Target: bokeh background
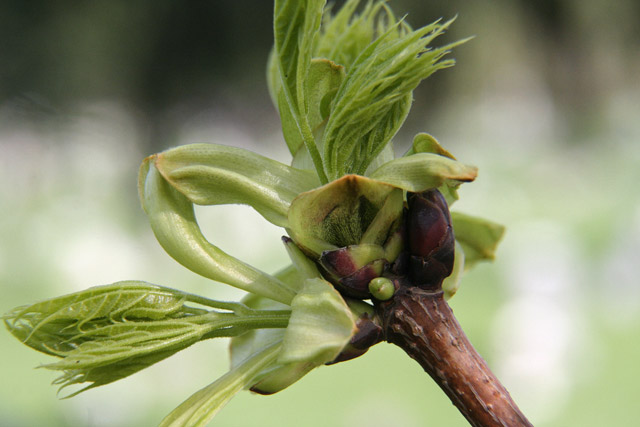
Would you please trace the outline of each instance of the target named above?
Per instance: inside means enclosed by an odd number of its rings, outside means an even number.
[[[451,303],[464,329],[536,426],[637,426],[640,387],[640,191],[640,4],[636,0],[450,1],[396,1],[390,5],[416,27],[440,18],[459,17],[441,43],[474,34],[476,38],[453,52],[458,64],[427,79],[416,92],[413,111],[395,141],[398,152],[404,152],[416,132],[428,131],[461,160],[479,166],[479,179],[461,190],[455,209],[491,218],[509,227],[495,263],[482,265],[465,277],[461,289]],[[271,43],[271,1],[86,1],[64,2],[3,0],[0,9],[0,313],[18,305],[124,279],[140,279],[221,299],[238,299],[242,293],[191,274],[163,253],[156,243],[136,198],[137,167],[145,156],[178,144],[212,142],[244,147],[288,162],[276,113],[268,97],[263,70]],[[394,347],[380,343],[363,358],[317,370],[287,390],[269,397],[241,393],[213,420],[216,426],[463,426],[467,424],[419,366]],[[0,426],[155,426],[174,406],[227,371],[226,341],[203,342],[126,380],[62,401],[50,384],[56,373],[31,369],[51,359],[17,343],[7,332],[0,332]],[[206,235],[226,251],[272,273],[288,262],[279,239],[281,232],[247,207],[227,206],[197,210]]]

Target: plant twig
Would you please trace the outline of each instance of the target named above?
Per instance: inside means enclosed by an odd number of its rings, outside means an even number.
[[[502,426],[515,427],[532,425],[516,405],[507,391],[469,341],[449,306],[444,299],[442,291],[430,291],[414,287],[401,287],[391,300],[377,305],[377,311],[382,323],[385,340],[398,346],[419,363],[430,376],[434,379],[472,426]]]

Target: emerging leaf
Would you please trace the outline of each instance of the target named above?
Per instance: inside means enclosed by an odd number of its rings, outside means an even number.
[[[15,309],[3,317],[7,327],[13,335],[34,349],[62,358],[57,362],[45,365],[45,368],[62,371],[63,375],[53,382],[61,385],[61,389],[74,384],[91,383],[86,387],[71,395],[118,380],[147,367],[201,340],[221,336],[232,336],[257,327],[286,327],[290,315],[288,311],[276,311],[264,312],[252,310],[240,303],[222,303],[171,289],[140,282],[127,281],[99,287]],[[225,311],[218,311],[185,305],[189,302]]]
[[[307,108],[307,118],[312,132],[316,140],[320,140],[321,135],[329,115],[331,103],[345,75],[344,67],[326,59],[312,59],[304,85]],[[304,147],[304,142],[297,122],[288,107],[284,91],[280,91],[278,99],[278,108],[280,112],[284,137],[290,151],[294,157],[294,166],[296,163],[296,159],[308,153]]]
[[[432,40],[443,32],[452,21],[443,24],[435,23],[412,32],[404,22],[398,22],[362,51],[351,67],[347,71],[347,75],[336,96],[323,138],[324,164],[330,178],[335,179],[349,173],[363,174],[371,162],[383,149],[403,123],[409,111],[412,99],[412,92],[421,81],[436,71],[453,65],[453,60],[440,60],[450,49],[461,42],[434,49],[427,47]]]
[[[326,176],[322,163],[322,159],[315,139],[313,135],[309,117],[309,102],[305,84],[311,63],[312,53],[314,40],[320,26],[325,0],[275,0],[274,27],[275,55],[281,80],[280,85],[284,98],[284,102],[278,101],[281,114],[286,110],[285,116],[290,117],[297,126],[300,137],[311,157],[321,182],[327,182]],[[291,140],[290,146],[295,148],[296,142]],[[277,82],[271,85],[277,87]]]
[[[355,12],[362,0],[348,0],[333,16],[330,9],[325,12],[321,29],[314,52],[315,57],[328,58],[338,64],[342,65],[349,70],[357,58],[378,36],[384,34],[398,22],[389,7],[382,1],[368,1],[360,13]],[[392,33],[388,37],[400,36],[402,31]],[[403,23],[403,28],[409,28]]]

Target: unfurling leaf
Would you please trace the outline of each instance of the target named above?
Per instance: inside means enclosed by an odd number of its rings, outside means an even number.
[[[274,39],[275,60],[280,77],[280,90],[283,94],[285,101],[278,100],[279,109],[282,115],[283,110],[288,110],[286,113],[296,124],[302,140],[312,160],[319,178],[325,184],[327,180],[318,146],[309,120],[308,100],[305,85],[312,58],[313,44],[321,22],[323,9],[327,0],[276,0],[274,12]],[[292,141],[288,144],[295,149],[296,143]],[[278,86],[277,82],[272,81],[271,86]],[[280,92],[276,95],[280,98]]]
[[[62,358],[57,362],[48,364],[43,367],[64,372],[54,383],[61,385],[61,389],[74,384],[89,383],[89,385],[73,394],[121,379],[153,364],[203,339],[225,336],[233,336],[257,327],[285,328],[288,322],[290,311],[263,311],[253,310],[239,303],[228,303],[211,300],[172,289],[135,281],[126,281],[104,286],[96,287],[72,294],[17,308],[3,317],[6,325],[12,334],[32,348]]]
[[[285,303],[290,303],[295,293],[279,280],[227,254],[209,242],[202,233],[197,223],[192,204],[186,197],[167,182],[155,166],[155,155],[145,160],[141,168],[139,178],[139,189],[143,207],[148,216],[153,232],[165,251],[184,266],[205,277]]]
[[[344,67],[326,59],[312,59],[304,85],[307,106],[307,118],[312,132],[317,141],[321,134],[328,117],[332,100],[345,76]],[[304,147],[304,142],[297,123],[287,106],[284,92],[280,91],[278,102],[278,108],[280,112],[284,137],[290,151],[294,157],[294,166],[306,152],[308,156],[308,151]]]
[[[362,52],[347,71],[347,75],[336,96],[323,137],[324,162],[329,178],[334,179],[349,173],[363,174],[371,162],[384,148],[404,122],[411,106],[412,92],[421,81],[436,71],[453,65],[453,60],[441,60],[451,48],[463,41],[435,49],[428,48],[429,43],[446,29],[452,21],[442,24],[437,22],[412,32],[406,23],[400,21],[381,35]]]

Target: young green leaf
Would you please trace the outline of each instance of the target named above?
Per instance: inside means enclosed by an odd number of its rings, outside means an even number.
[[[35,349],[62,358],[57,362],[48,364],[43,367],[64,372],[53,384],[61,385],[61,389],[76,384],[91,383],[71,395],[121,379],[153,364],[201,340],[222,336],[234,336],[255,328],[285,328],[288,323],[290,311],[267,311],[253,310],[241,304],[219,302],[171,289],[135,281],[126,281],[94,288],[15,309],[3,317],[7,327],[14,336]],[[218,311],[187,305],[188,302],[225,311]]]
[[[311,62],[314,39],[320,26],[325,0],[276,0],[274,14],[274,37],[276,57],[281,80],[281,90],[284,94],[285,103],[278,102],[281,113],[286,108],[297,125],[300,136],[312,159],[321,182],[326,183],[327,179],[323,166],[321,157],[309,120],[309,105],[305,88],[305,83]],[[289,146],[295,146],[296,142],[291,142]]]
[[[360,13],[356,12],[362,0],[348,0],[333,16],[328,9],[325,13],[321,29],[314,52],[315,57],[329,58],[334,62],[344,66],[348,71],[358,56],[377,36],[386,33],[388,29],[396,25],[397,21],[393,13],[384,1],[368,1]]]
[[[403,22],[399,22],[367,47],[354,62],[335,98],[333,107],[323,137],[325,169],[331,179],[350,173],[363,174],[371,162],[392,138],[403,123],[409,111],[413,91],[421,81],[436,71],[453,65],[453,60],[442,60],[452,47],[462,42],[454,43],[435,49],[427,48],[428,44],[449,26],[450,22],[442,24],[437,22],[412,32]]]
[[[304,87],[308,111],[307,117],[309,124],[316,141],[321,134],[329,114],[330,105],[344,77],[344,67],[326,59],[312,59],[304,85]],[[287,107],[287,101],[284,92],[280,91],[278,99],[278,108],[280,112],[284,137],[290,151],[294,157],[302,155],[300,148],[304,146],[304,142],[295,118]]]
[[[191,295],[174,290],[136,281],[124,281],[110,285],[90,288],[84,291],[47,300],[27,306],[18,307],[3,316],[6,326],[13,335],[27,345],[37,350],[51,355],[62,356],[73,350],[84,342],[84,333],[108,325],[133,319],[163,320],[185,317],[190,315],[206,313],[206,310],[187,308],[184,304]]]
[[[145,160],[141,168],[139,178],[139,188],[143,207],[149,218],[150,224],[156,237],[166,252],[183,265],[196,273],[208,278],[285,303],[290,303],[295,293],[279,280],[227,254],[206,240],[197,223],[191,202],[181,193],[172,187],[155,167],[155,155]]]

